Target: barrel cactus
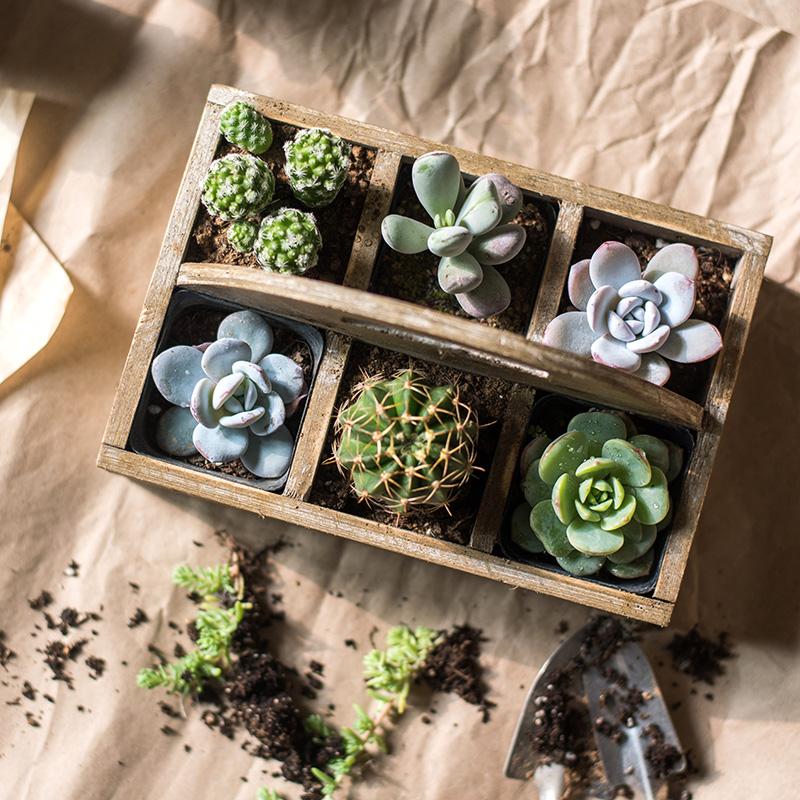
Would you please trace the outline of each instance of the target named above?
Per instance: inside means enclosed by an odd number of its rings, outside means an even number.
[[[241,101],[233,101],[226,106],[220,117],[220,129],[225,138],[231,143],[254,154],[260,154],[268,150],[273,140],[273,134],[271,125],[268,119],[251,106]]]
[[[247,220],[240,220],[232,223],[228,229],[227,234],[228,240],[233,248],[241,253],[248,253],[252,251],[258,231],[258,225]]]
[[[568,280],[569,301],[579,310],[562,313],[550,322],[544,334],[546,344],[593,358],[596,362],[631,372],[651,382],[662,385],[670,378],[671,370],[665,358],[680,363],[694,363],[710,358],[722,348],[719,330],[709,322],[690,319],[695,307],[698,260],[694,248],[686,244],[670,244],[659,250],[642,272],[636,253],[623,243],[609,240],[601,245],[589,259],[579,261],[571,267]]]
[[[275,188],[275,179],[267,164],[262,160],[252,155],[232,153],[216,160],[212,163],[204,180],[201,200],[209,213],[228,221],[257,217],[271,201]]]
[[[605,567],[613,576],[629,579],[649,575],[654,560],[653,549],[657,532],[668,524],[671,517],[671,503],[668,485],[681,471],[684,453],[677,445],[648,434],[630,435],[629,420],[621,414],[592,410],[573,417],[566,432],[551,442],[539,436],[522,454],[524,504],[515,509],[511,522],[511,539],[528,552],[549,554],[569,573],[581,576],[595,574]]]
[[[485,318],[503,312],[510,304],[511,294],[507,283],[495,267],[511,260],[522,250],[526,236],[524,227],[510,222],[522,208],[522,192],[503,176],[496,173],[481,176],[466,190],[458,162],[452,155],[444,152],[431,152],[416,159],[412,168],[412,182],[416,195],[433,222],[433,226],[396,214],[389,214],[382,222],[382,235],[387,244],[399,253],[412,254],[428,251],[438,258],[438,282],[443,291],[453,295],[466,313],[475,318]]]
[[[475,465],[478,424],[475,413],[461,398],[458,388],[452,385],[433,387],[412,371],[407,369],[387,378],[380,376],[369,378],[358,386],[352,399],[340,409],[335,424],[334,459],[342,473],[348,475],[357,498],[398,514],[404,514],[413,510],[446,508],[476,469]]]
[[[154,358],[151,371],[156,386],[164,398],[173,405],[159,419],[156,432],[156,442],[163,451],[172,456],[187,457],[200,453],[210,462],[220,464],[240,460],[249,471],[261,478],[279,478],[288,468],[294,447],[293,436],[283,422],[297,409],[306,387],[302,367],[284,355],[271,352],[274,337],[271,326],[256,312],[245,310],[228,315],[219,324],[217,341],[197,346],[178,345],[165,350]]]
[[[263,219],[254,244],[255,255],[259,263],[268,270],[282,273],[303,274],[317,264],[319,251],[322,244],[322,239],[313,214],[290,208],[283,208]]]
[[[293,139],[286,142],[284,148],[286,159],[285,170],[292,190],[296,197],[310,207],[321,207],[331,203],[340,190],[346,179],[350,161],[351,148],[349,144],[325,128],[300,129]]]

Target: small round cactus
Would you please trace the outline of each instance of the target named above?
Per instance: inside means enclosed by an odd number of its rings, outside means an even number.
[[[275,179],[267,164],[262,160],[251,155],[230,154],[212,162],[204,181],[202,201],[209,213],[225,220],[238,220],[257,216],[271,201],[275,187]]]
[[[273,134],[271,125],[268,119],[251,106],[241,101],[233,101],[226,106],[220,118],[220,129],[225,138],[231,143],[254,154],[260,154],[268,150],[273,140]]]
[[[512,538],[518,546],[533,553],[545,552],[554,557],[560,566],[572,575],[584,576],[594,574],[604,567],[615,577],[629,579],[649,575],[654,559],[653,547],[658,531],[669,524],[671,507],[668,484],[681,473],[684,452],[672,443],[647,434],[630,435],[625,417],[610,412],[592,411],[579,414],[570,421],[566,432],[550,443],[540,436],[522,453],[521,464],[525,474],[522,487],[526,502],[515,510],[511,520]]]
[[[322,244],[321,235],[312,214],[289,208],[283,208],[262,220],[254,246],[257,261],[266,269],[282,273],[303,274],[317,264],[319,250]]]
[[[433,510],[447,507],[474,472],[478,424],[475,413],[460,397],[458,388],[451,385],[432,387],[412,371],[407,369],[387,379],[382,376],[367,379],[359,386],[352,400],[340,409],[335,425],[336,435],[334,459],[342,472],[348,475],[358,497],[394,513],[403,514],[415,509]]]
[[[233,248],[241,253],[247,253],[252,251],[258,231],[258,225],[250,221],[242,220],[232,223],[228,229],[227,234],[228,240]]]
[[[321,207],[331,203],[340,190],[346,178],[350,160],[351,149],[349,144],[326,129],[321,128],[301,129],[293,139],[285,143],[284,148],[286,159],[285,170],[295,196],[310,207]]]

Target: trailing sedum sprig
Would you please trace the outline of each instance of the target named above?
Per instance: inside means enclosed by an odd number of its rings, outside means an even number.
[[[220,129],[225,138],[231,143],[254,154],[260,154],[268,150],[272,142],[273,136],[272,128],[269,120],[251,106],[241,101],[233,101],[226,106],[220,117]]]
[[[413,681],[438,641],[439,634],[430,628],[420,627],[413,631],[405,625],[391,628],[387,635],[387,646],[385,650],[372,650],[363,658],[364,678],[369,695],[381,704],[372,716],[360,705],[354,705],[356,720],[352,726],[339,730],[345,754],[329,761],[323,770],[312,767],[312,773],[321,783],[323,796],[332,796],[371,746],[385,753],[388,749],[381,728],[386,720],[404,713]],[[306,730],[321,742],[336,734],[319,715],[313,715],[305,721]]]
[[[351,149],[350,145],[327,129],[318,128],[300,130],[293,139],[285,143],[284,148],[286,159],[285,170],[293,192],[297,198],[310,207],[319,207],[327,205],[332,202],[340,190],[346,178],[350,160]]]
[[[137,683],[140,687],[148,689],[163,687],[170,693],[185,695],[197,695],[204,687],[206,681],[219,679],[230,662],[230,649],[233,638],[247,610],[251,609],[251,604],[243,602],[244,584],[241,576],[233,576],[228,564],[195,569],[182,565],[176,568],[172,577],[175,584],[203,597],[195,623],[198,634],[197,648],[173,663],[167,663],[140,670],[137,676]]]

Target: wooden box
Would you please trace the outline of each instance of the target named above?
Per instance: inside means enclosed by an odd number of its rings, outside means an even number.
[[[366,543],[524,588],[665,626],[670,620],[697,525],[771,244],[768,236],[498,160],[215,84],[211,89],[116,395],[97,462],[105,469],[284,521]],[[643,594],[506,558],[499,547],[507,496],[518,479],[516,463],[538,390],[622,409],[690,431],[694,444],[674,517],[652,588]],[[391,525],[323,507],[310,501],[319,465],[330,456],[327,439],[338,390],[355,340],[473,373],[494,376],[513,383],[468,543],[457,544]],[[286,484],[281,493],[133,451],[129,444],[133,422],[173,292],[181,287],[312,325],[325,332],[325,349],[307,405]],[[324,126],[347,140],[374,149],[375,158],[355,239],[341,285],[307,277],[275,274],[245,266],[188,262],[186,256],[199,207],[201,182],[220,144],[218,121],[223,107],[235,97],[245,100],[275,122],[301,127]],[[555,212],[547,256],[525,336],[368,291],[381,240],[380,223],[390,207],[399,170],[408,160],[434,149],[452,151],[467,173],[502,172],[526,192],[551,204]],[[701,403],[626,374],[540,344],[542,333],[562,302],[567,272],[584,223],[596,228],[601,223],[717,250],[735,263],[735,278],[722,324],[724,347],[713,363]]]

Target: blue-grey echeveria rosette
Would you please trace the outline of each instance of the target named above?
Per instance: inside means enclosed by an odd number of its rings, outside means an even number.
[[[593,575],[605,567],[614,576],[623,579],[643,578],[653,569],[656,534],[670,523],[672,512],[669,484],[680,474],[683,464],[683,450],[673,443],[648,434],[632,434],[632,424],[624,415],[601,411],[589,411],[577,415],[569,422],[566,432],[552,441],[540,435],[524,448],[520,460],[525,501],[516,508],[511,517],[511,539],[522,549],[533,554],[548,553],[565,571],[577,576]]]
[[[697,277],[700,266],[693,246],[679,243],[667,245],[656,253],[643,271],[633,250],[621,242],[609,241],[602,244],[591,257],[573,264],[568,276],[568,295],[575,309],[555,317],[548,325],[544,335],[545,344],[592,358],[599,363],[627,371],[658,385],[666,383],[672,373],[667,360],[681,363],[701,362],[713,356],[723,347],[719,330],[709,322],[690,318],[695,308]]]
[[[465,312],[475,318],[488,318],[504,311],[511,302],[511,289],[496,267],[511,261],[521,251],[526,239],[525,228],[511,222],[523,205],[522,192],[504,176],[494,173],[478,177],[467,190],[457,159],[448,153],[438,151],[425,154],[416,159],[412,168],[412,183],[416,196],[432,221],[434,226],[397,214],[390,214],[382,220],[382,238],[395,251],[405,254],[428,252],[439,258],[437,278],[441,289],[454,297]]]
[[[154,358],[151,370],[156,386],[165,399],[173,405],[159,419],[156,434],[157,445],[168,455],[186,457],[199,453],[214,464],[228,463],[239,459],[248,470],[260,478],[278,478],[287,471],[295,442],[284,422],[298,407],[307,388],[302,367],[287,356],[271,352],[274,340],[272,328],[259,314],[247,309],[226,316],[219,325],[217,341],[196,346],[179,345],[165,350]]]

